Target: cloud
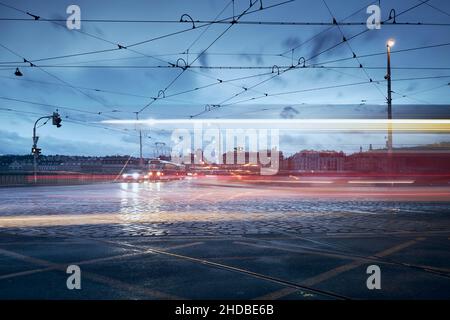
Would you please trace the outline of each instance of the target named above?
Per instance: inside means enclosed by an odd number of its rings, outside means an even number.
[[[280,114],[280,117],[286,119],[292,119],[296,117],[299,113],[296,109],[291,106],[288,106],[284,108]]]
[[[410,82],[407,88],[406,89],[407,92],[409,92],[417,90],[418,86],[419,88],[419,83],[417,82]]]
[[[131,147],[123,144],[118,146],[113,144],[106,144],[93,141],[89,142],[84,141],[68,140],[47,136],[44,136],[38,141],[40,142],[39,146],[42,150],[43,154],[85,155],[129,154],[134,150],[132,145]],[[31,138],[24,137],[14,132],[0,130],[0,154],[29,154],[31,151],[31,147],[32,143]]]
[[[249,62],[253,62],[257,64],[257,65],[261,65],[264,64],[264,60],[261,55],[254,55],[248,54],[242,53],[244,54],[240,54],[239,57],[241,59]]]
[[[208,66],[208,54],[206,53],[204,53],[199,56],[198,60],[202,66]]]
[[[283,40],[281,44],[283,48],[290,50],[291,49],[298,47],[301,43],[301,41],[299,37],[295,36],[289,36]]]
[[[344,49],[344,45],[340,45],[326,52],[324,51],[341,42],[342,40],[342,36],[340,32],[336,29],[331,29],[333,30],[319,34],[312,43],[312,46],[310,47],[309,54],[306,58],[310,59],[311,57],[315,57],[318,55],[332,56],[337,55]],[[316,58],[313,59],[315,62]]]

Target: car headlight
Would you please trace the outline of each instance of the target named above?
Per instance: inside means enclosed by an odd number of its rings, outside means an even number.
[[[133,173],[132,175],[133,179],[138,179],[140,175],[137,173]]]

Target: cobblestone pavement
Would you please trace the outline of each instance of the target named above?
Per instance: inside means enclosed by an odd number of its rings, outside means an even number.
[[[102,185],[0,189],[0,226],[4,231],[21,234],[62,236],[73,235],[95,237],[166,236],[192,236],[298,234],[436,232],[450,230],[450,202],[435,202],[373,199],[369,196],[374,193],[370,189],[366,200],[356,196],[361,190],[349,188],[346,192],[347,199],[331,194],[327,197],[314,198],[309,189],[269,187],[262,187],[244,184],[229,186],[218,184],[204,184],[195,180],[158,183],[132,184],[127,183]],[[388,189],[387,199],[391,193]],[[405,190],[399,192],[404,195]]]
[[[450,192],[445,188],[387,188],[283,187],[267,184],[261,185],[236,181],[231,183],[209,178],[159,183],[127,184],[106,184],[77,186],[0,188],[0,299],[293,299],[341,299],[345,298],[372,299],[450,299]],[[79,265],[82,271],[82,290],[68,290],[66,286],[66,267],[72,264]],[[367,275],[366,268],[373,264],[379,265],[382,271],[382,290],[368,290],[366,286]]]

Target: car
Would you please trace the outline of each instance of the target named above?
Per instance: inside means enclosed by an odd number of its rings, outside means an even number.
[[[148,177],[146,173],[142,170],[130,170],[128,171],[123,173],[121,179],[122,177],[122,181],[131,182],[140,182],[146,180]]]

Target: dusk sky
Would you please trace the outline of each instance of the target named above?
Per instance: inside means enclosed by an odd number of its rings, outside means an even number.
[[[190,23],[170,23],[86,21],[82,20],[162,20],[179,21],[182,14],[188,14],[195,20],[215,20],[233,17],[233,2],[228,0],[164,1],[48,1],[0,0],[0,154],[30,154],[33,122],[39,117],[47,115],[58,109],[63,119],[63,126],[57,129],[50,123],[38,129],[43,154],[105,155],[138,153],[138,137],[134,126],[120,127],[101,123],[109,119],[131,119],[166,87],[165,98],[156,100],[138,115],[142,119],[186,119],[196,114],[198,118],[386,118],[386,54],[386,42],[390,37],[396,40],[392,55],[393,102],[394,118],[450,118],[450,2],[446,0],[432,0],[408,11],[396,18],[397,22],[448,24],[444,25],[383,25],[380,30],[371,30],[357,35],[368,28],[364,25],[350,26],[259,25],[255,24],[218,24],[192,29]],[[323,1],[298,0],[267,9],[283,0],[261,0],[264,8],[242,17],[239,21],[308,22],[322,22],[341,21],[352,14],[346,22],[366,22],[366,7],[379,1],[347,0],[326,0],[329,10]],[[385,134],[322,134],[284,132],[280,146],[288,153],[304,149],[355,151],[372,143],[376,147],[383,147]],[[450,140],[448,135],[426,134],[403,134],[394,136],[394,145],[405,146]],[[392,8],[398,14],[422,2],[418,0],[381,0],[382,20],[387,19]],[[154,141],[166,141],[170,130],[158,131],[149,129],[144,131],[144,156],[152,156]],[[81,30],[70,30],[65,25],[66,9],[71,3],[81,7]],[[248,8],[250,0],[235,0],[234,10],[236,17]],[[297,68],[283,72],[303,56],[306,66],[319,65],[324,67]],[[166,68],[181,58],[192,66],[184,71],[180,68]],[[24,12],[33,14],[53,21],[36,21]],[[199,67],[245,67],[245,69],[203,69]],[[219,104],[219,108],[200,114],[206,106]],[[17,67],[23,74],[22,78],[13,75]],[[158,39],[153,39],[182,30],[187,31]],[[35,67],[23,62],[23,58],[34,63]],[[81,53],[92,53],[75,56],[54,58]],[[341,44],[343,35],[350,40]],[[128,48],[118,50],[117,43]],[[252,7],[259,9],[259,2]]]

